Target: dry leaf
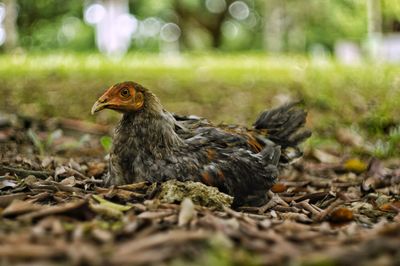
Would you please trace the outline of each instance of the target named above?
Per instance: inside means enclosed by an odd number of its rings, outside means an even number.
[[[353,220],[354,218],[353,212],[349,209],[344,207],[339,207],[341,208],[335,208],[337,209],[333,210],[329,217],[330,222],[339,223],[349,222]]]
[[[396,201],[394,202],[386,203],[380,206],[379,209],[383,211],[392,212],[400,212],[400,201]]]
[[[281,193],[286,191],[287,190],[287,186],[285,184],[281,183],[277,183],[273,185],[271,189],[272,192],[277,193]]]
[[[319,149],[314,149],[313,152],[313,156],[319,161],[323,163],[336,164],[337,164],[341,161],[340,160],[338,157],[327,152]]]
[[[354,159],[350,159],[345,162],[344,165],[343,165],[346,170],[356,173],[361,173],[366,171],[367,169],[367,164],[356,158],[352,158]]]

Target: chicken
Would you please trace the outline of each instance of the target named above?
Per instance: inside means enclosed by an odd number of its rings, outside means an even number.
[[[310,136],[310,132],[302,128],[305,122],[306,114],[303,110],[295,107],[296,103],[287,104],[275,109],[262,112],[250,130],[244,127],[223,125],[215,126],[205,119],[192,116],[181,116],[175,115],[165,110],[156,96],[151,92],[139,84],[132,82],[123,82],[110,87],[96,102],[92,108],[92,114],[104,109],[112,109],[123,114],[122,118],[115,130],[112,148],[110,152],[109,169],[105,180],[107,185],[119,185],[141,181],[162,182],[170,179],[198,181],[210,186],[216,186],[220,191],[234,196],[234,205],[250,204],[255,205],[262,204],[265,200],[265,195],[274,183],[278,175],[278,169],[283,165],[301,156],[301,151],[297,145]]]

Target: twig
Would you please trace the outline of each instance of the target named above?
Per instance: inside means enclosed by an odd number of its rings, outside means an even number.
[[[44,171],[30,170],[26,169],[18,168],[13,167],[5,166],[0,165],[0,173],[13,172],[11,173],[17,174],[17,175],[22,177],[26,177],[30,175],[33,175],[39,178],[44,179],[48,178],[51,174],[52,175],[54,174],[51,172]]]
[[[283,200],[279,197],[280,196],[271,192],[269,192],[269,196],[271,199],[268,203],[264,205],[259,208],[259,214],[263,214],[264,213],[268,210],[275,207],[275,206],[280,205],[284,206],[285,207],[289,207],[289,205]]]
[[[320,211],[312,206],[309,202],[309,200],[306,200],[304,201],[296,203],[295,201],[293,205],[296,207],[304,209],[310,212],[314,215],[316,216],[320,215],[321,211]]]
[[[325,219],[325,217],[329,215],[336,207],[344,203],[342,200],[338,199],[329,206],[324,210],[320,213],[319,214],[316,218],[317,221],[321,221]]]

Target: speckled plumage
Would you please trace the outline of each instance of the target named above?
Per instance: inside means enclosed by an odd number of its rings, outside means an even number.
[[[119,90],[129,87],[133,88],[130,94],[142,94],[143,101],[141,107],[133,111],[119,110],[114,104],[111,109],[115,109],[123,112],[123,116],[116,128],[113,140],[113,146],[110,153],[109,172],[106,178],[106,183],[110,185],[118,185],[141,181],[161,182],[171,179],[199,181],[211,186],[216,186],[219,190],[235,197],[234,203],[238,205],[251,202],[258,204],[262,202],[266,192],[276,180],[279,165],[288,162],[301,155],[297,145],[310,135],[309,131],[298,131],[305,123],[306,113],[290,104],[281,107],[270,111],[263,112],[256,121],[252,129],[234,126],[214,126],[205,119],[173,115],[164,109],[155,95],[140,85],[132,82],[125,82],[113,86],[111,90]],[[102,104],[108,100],[104,98]]]

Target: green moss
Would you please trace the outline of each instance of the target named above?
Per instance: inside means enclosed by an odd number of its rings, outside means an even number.
[[[221,209],[223,206],[230,207],[234,198],[221,192],[215,187],[207,186],[201,183],[197,182],[190,181],[182,182],[175,180],[170,180],[161,184],[161,190],[157,197],[160,201],[168,203],[178,203],[182,202],[186,198],[190,198],[194,204],[212,208]]]

